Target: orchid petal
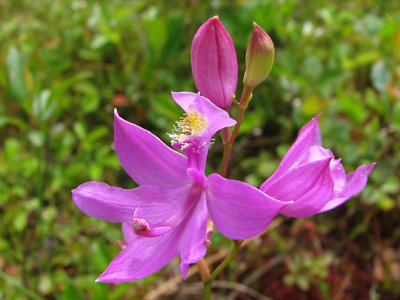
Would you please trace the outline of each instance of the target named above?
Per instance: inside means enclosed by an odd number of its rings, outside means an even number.
[[[287,203],[281,202],[267,195],[261,191],[245,183],[238,181],[226,179],[217,174],[211,174],[208,178],[207,205],[210,215],[216,227],[222,234],[231,239],[248,239],[264,231],[272,220]]]
[[[362,191],[365,187],[370,173],[376,164],[374,163],[368,166],[363,165],[358,167],[357,170],[346,175],[346,184],[342,192],[338,196],[327,203],[324,207],[320,209],[319,213],[325,212],[334,208],[342,204],[354,195]]]
[[[125,249],[113,259],[107,268],[96,281],[99,282],[120,282],[137,280],[152,274],[165,266],[178,254],[177,250],[180,232],[179,230],[174,230],[166,234],[156,237],[151,238],[138,236],[135,240],[131,241]]]
[[[183,135],[184,139],[187,144],[184,146],[178,142],[172,145],[174,147],[181,148],[187,155],[189,167],[195,168],[204,174],[205,165],[208,152],[208,146],[213,135],[219,130],[223,128],[233,126],[237,122],[230,118],[228,113],[216,106],[206,98],[202,97],[199,93],[181,92],[172,92],[172,96],[178,105],[188,114],[195,112],[201,118],[205,121],[205,127],[198,132],[194,131],[189,135]],[[178,135],[178,140],[181,135]]]
[[[261,187],[263,190],[263,186],[271,183],[284,174],[292,168],[302,163],[308,157],[309,151],[312,146],[321,146],[321,136],[318,124],[318,120],[320,115],[318,115],[313,119],[301,129],[295,142],[290,148],[286,154],[283,158],[277,170],[271,177],[267,179]]]
[[[122,223],[122,232],[123,234],[124,240],[128,245],[138,237],[135,233],[132,224],[128,223]]]
[[[238,74],[238,68],[236,54],[233,42],[230,36],[222,24],[217,16],[211,18],[200,27],[196,33],[192,42],[191,55],[192,72],[196,86],[200,93],[209,99],[220,108],[227,109],[232,105],[231,96],[236,93],[236,89]]]
[[[182,275],[184,279],[186,278],[189,265],[198,262],[206,253],[207,249],[205,246],[207,227],[208,213],[204,194],[202,195],[185,224],[182,224],[183,228],[183,232],[181,238],[178,248],[179,253],[181,258],[180,270]]]
[[[187,185],[176,189],[169,189],[146,186],[141,186],[135,189],[136,195],[141,201],[135,211],[135,217],[144,219],[151,224],[164,227],[166,226],[173,227],[180,223],[185,217],[195,201],[194,195],[191,195],[191,185]]]
[[[221,109],[214,104],[208,99],[202,96],[198,93],[182,92],[172,92],[172,97],[181,108],[187,113],[193,111],[197,111],[206,119],[207,123],[207,129],[206,136],[210,138],[219,130],[226,127],[230,127],[236,124],[236,121],[232,119],[226,111]]]
[[[285,202],[293,201],[292,204],[282,209],[281,213],[287,216],[294,217],[305,217],[315,214],[332,198],[334,183],[331,176],[330,165],[331,158],[327,158],[322,160],[311,162],[292,169],[286,174],[270,184],[263,184],[261,190],[268,195]]]
[[[330,163],[330,165],[331,175],[334,182],[334,189],[335,193],[337,193],[341,192],[344,188],[346,184],[346,175],[342,164],[341,163],[341,159],[332,159]]]
[[[179,186],[183,183],[188,181],[186,174],[187,164],[186,157],[167,146],[157,137],[148,131],[136,125],[122,119],[115,110],[115,118],[114,141],[117,154],[120,161],[124,169],[135,182],[140,185],[144,184],[149,185],[169,187]]]
[[[300,196],[290,205],[282,209],[281,214],[291,217],[299,218],[306,217],[319,213],[319,210],[327,203],[331,200],[334,195],[333,190],[334,184],[329,172],[322,172],[311,188],[307,192]]]
[[[77,207],[86,214],[101,220],[105,220],[111,222],[132,222],[135,209],[137,206],[140,199],[136,198],[135,189],[127,190],[117,187],[113,187],[103,183],[93,181],[91,182],[87,182],[72,190],[72,199]]]
[[[331,158],[321,160],[309,163],[290,170],[289,172],[270,184],[263,184],[260,189],[265,193],[275,198],[285,202],[295,201],[314,188],[314,187],[321,177],[330,177],[330,169],[329,167]],[[327,188],[324,186],[320,188]]]
[[[190,196],[190,184],[177,189],[167,189],[155,187],[143,186],[134,189],[128,190],[110,186],[104,183],[96,182],[87,182],[72,191],[72,197],[75,204],[86,214],[101,220],[133,224],[135,216],[135,212],[139,208],[145,219],[152,224],[157,224],[162,227],[170,227],[174,226],[182,221],[193,204],[193,200]]]
[[[127,243],[127,247],[117,256],[113,260],[101,276],[96,280],[102,282],[116,282],[137,280],[145,277],[157,271],[166,265],[176,256],[180,254],[182,260],[180,267],[183,277],[186,277],[189,264],[194,263],[201,259],[205,254],[207,249],[204,245],[206,239],[206,235],[208,214],[203,196],[187,215],[181,223],[168,232],[163,235],[152,237],[146,237],[135,235],[129,224],[123,226],[124,237]]]

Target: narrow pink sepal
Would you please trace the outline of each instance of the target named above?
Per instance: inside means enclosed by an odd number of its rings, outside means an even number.
[[[211,18],[200,27],[196,33],[192,42],[191,55],[192,72],[196,86],[202,95],[209,99],[220,108],[225,109],[229,108],[232,103],[231,97],[236,91],[238,72],[237,58],[233,42],[229,34],[226,30],[217,16]]]

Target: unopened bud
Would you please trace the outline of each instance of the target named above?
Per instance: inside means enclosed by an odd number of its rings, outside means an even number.
[[[236,92],[236,88],[238,76],[238,68],[236,54],[233,42],[229,34],[226,30],[217,16],[211,18],[200,27],[196,33],[192,42],[191,55],[192,72],[194,77],[195,84],[201,95],[207,98],[217,106],[223,109],[228,109],[232,103],[231,96]]]
[[[253,25],[254,28],[247,48],[246,55],[246,70],[244,76],[243,82],[246,87],[253,88],[262,82],[268,75],[273,65],[274,61],[275,52],[274,45],[271,39],[267,33],[259,26],[254,22]]]

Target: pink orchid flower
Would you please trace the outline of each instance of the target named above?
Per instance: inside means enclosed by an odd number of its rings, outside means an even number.
[[[356,171],[346,174],[341,163],[341,159],[335,159],[331,151],[322,147],[320,131],[318,125],[318,116],[302,128],[297,139],[282,160],[276,172],[262,184],[258,192],[253,191],[246,199],[242,197],[250,190],[246,184],[225,179],[217,174],[211,174],[208,178],[210,196],[207,203],[212,220],[220,232],[231,239],[237,239],[240,235],[239,231],[245,228],[257,228],[254,232],[261,232],[264,228],[258,228],[263,218],[261,211],[268,209],[272,200],[284,202],[287,206],[282,206],[280,213],[290,217],[306,217],[333,209],[364,189],[369,175],[376,163],[366,166],[362,164]],[[261,204],[257,207],[250,206],[249,211],[236,209],[238,205],[245,203],[249,197]],[[254,215],[246,220],[241,218],[241,212],[245,216],[250,216],[252,210]],[[235,220],[241,221],[235,224]]]
[[[201,94],[222,109],[228,109],[232,103],[231,97],[236,91],[238,72],[237,58],[233,42],[229,34],[226,30],[217,16],[211,18],[199,28],[194,37],[191,50],[191,59],[192,71],[196,87]]]
[[[368,166],[362,165],[357,168],[356,171],[346,174],[341,163],[341,159],[335,159],[333,153],[328,149],[322,147],[320,130],[318,124],[319,115],[302,128],[295,142],[284,157],[281,162],[276,172],[261,185],[260,190],[272,197],[285,202],[292,202],[292,204],[287,206],[282,209],[281,213],[290,217],[306,217],[332,209],[340,205],[365,188],[368,177],[375,165],[375,163]]]
[[[185,278],[189,265],[197,262],[206,254],[207,230],[207,220],[211,214],[217,228],[224,234],[233,239],[246,239],[262,232],[286,204],[267,196],[261,191],[242,182],[225,179],[215,174],[206,177],[204,173],[208,148],[212,137],[218,130],[236,124],[226,112],[198,94],[182,92],[172,94],[175,101],[185,111],[185,115],[177,123],[173,134],[171,134],[173,147],[181,149],[185,155],[173,150],[151,133],[136,125],[123,120],[115,110],[114,141],[117,155],[124,169],[135,182],[140,185],[138,188],[127,190],[98,182],[87,182],[72,191],[73,201],[85,214],[103,220],[122,223],[125,242],[119,242],[123,250],[113,260],[97,281],[106,282],[133,281],[148,276],[165,266],[175,257],[179,255],[181,259],[180,270]]]

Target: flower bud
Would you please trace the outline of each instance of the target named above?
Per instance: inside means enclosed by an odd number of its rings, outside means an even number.
[[[232,103],[231,96],[236,92],[236,88],[238,75],[238,68],[236,54],[233,42],[230,36],[217,16],[211,18],[200,27],[196,33],[192,42],[191,55],[192,72],[194,77],[195,84],[201,95],[207,98],[217,106],[223,109],[229,108]]]
[[[244,77],[243,82],[246,87],[253,88],[262,82],[268,75],[273,65],[274,61],[275,52],[274,45],[271,39],[267,33],[259,26],[253,21],[253,32],[246,51],[246,69]]]

